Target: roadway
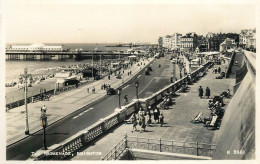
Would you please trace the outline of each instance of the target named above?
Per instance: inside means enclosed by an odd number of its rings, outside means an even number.
[[[70,116],[46,128],[47,146],[49,147],[54,144],[57,144],[61,142],[80,131],[85,129],[100,119],[105,117],[113,113],[115,108],[118,107],[118,95],[111,96],[107,96],[100,101],[90,106],[87,106],[83,109],[76,112]],[[153,93],[164,87],[170,83],[170,77],[173,75],[171,74],[173,67],[169,59],[170,55],[164,57],[154,61],[151,66],[153,71],[152,70],[150,75],[145,75],[143,71],[137,78],[139,82],[139,98],[144,98],[149,96]],[[24,160],[28,159],[32,152],[34,152],[42,148],[43,144],[42,130],[15,144],[8,147],[7,146],[6,155],[7,160]],[[122,91],[121,100],[123,103],[123,97],[126,93],[131,101],[136,95],[135,80],[131,80],[128,84],[126,84]],[[174,71],[173,77],[175,80],[175,72],[179,71]],[[158,68],[158,64],[162,64],[160,68]]]

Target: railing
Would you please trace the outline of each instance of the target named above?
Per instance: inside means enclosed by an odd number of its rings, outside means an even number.
[[[129,137],[125,134],[124,138],[119,141],[102,159],[103,160],[113,160],[120,159],[121,155],[124,153],[127,148],[130,150],[133,148],[137,149],[141,149],[154,151],[165,152],[173,153],[184,154],[199,156],[205,156],[212,157],[214,154],[216,150],[216,145],[214,144],[210,144],[194,142],[183,142],[170,140],[156,139],[149,138],[135,137]]]
[[[118,142],[115,147],[110,150],[102,159],[103,160],[115,160],[119,158],[123,153],[126,150],[127,146],[127,137],[125,134],[125,137]]]
[[[60,94],[65,92],[68,91],[75,89],[76,87],[75,85],[71,85],[69,86],[65,86],[61,88],[56,90],[56,92],[55,93],[55,89],[50,90],[45,93],[41,94],[37,94],[27,98],[27,103],[32,103],[40,101],[48,100],[48,98],[46,98],[46,96],[51,97],[49,96]],[[21,100],[20,100],[10,103],[6,104],[6,111],[10,110],[10,109],[18,107],[24,105],[24,99]],[[84,82],[79,83],[78,86],[79,87],[90,83],[88,81],[84,81]]]
[[[209,144],[194,142],[182,142],[170,140],[156,139],[143,138],[133,137],[127,137],[127,148],[131,149],[132,148],[149,150],[163,152],[167,152],[185,154],[200,156],[207,156],[212,157],[216,149],[216,145],[214,144]]]
[[[127,116],[128,116],[138,109],[139,109],[140,105],[144,107],[148,104],[154,105],[164,96],[166,92],[170,91],[174,91],[187,81],[187,77],[183,77],[183,78],[176,82],[172,84],[157,92],[151,96],[145,99],[134,100],[130,103],[120,109],[116,109],[114,113],[103,119],[101,119],[93,125],[86,129],[76,134],[53,148],[50,147],[48,151],[51,152],[59,152],[68,153],[72,155],[59,155],[51,156],[53,155],[43,154],[46,152],[41,152],[41,154],[31,156],[32,159],[37,160],[52,160],[67,159],[71,157],[77,151],[86,146],[95,139],[119,123],[123,122]],[[198,144],[195,148],[191,146],[187,146],[188,143],[186,143],[185,152],[190,152],[194,149],[197,149],[193,151],[201,155],[208,154],[205,152],[206,149],[211,150],[211,148],[205,148],[201,146],[204,144]],[[123,142],[119,142],[116,148],[111,150],[110,155],[105,158],[110,159],[113,157],[117,158],[120,154],[122,152]],[[174,151],[178,149],[179,150],[178,146],[176,144],[173,146],[166,144],[162,144],[163,142],[161,139],[161,143],[159,149],[160,151],[164,151],[168,150],[168,147],[171,146],[170,150]],[[208,70],[206,68],[211,65],[211,63],[207,63],[193,72],[192,72],[191,76],[197,76],[201,72]],[[150,139],[148,146],[152,149],[154,145],[158,150],[158,145],[153,144]],[[138,143],[141,143],[139,139]],[[127,145],[132,146],[127,143]]]

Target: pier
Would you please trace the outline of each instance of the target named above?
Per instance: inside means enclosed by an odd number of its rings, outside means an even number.
[[[96,60],[100,59],[100,55],[102,59],[114,59],[122,57],[124,57],[132,55],[131,53],[125,53],[110,51],[57,51],[34,51],[36,52],[28,51],[8,51],[7,49],[6,54],[6,60],[65,60],[71,58],[76,59],[74,60],[91,59],[92,59],[93,56],[94,61],[96,58]]]

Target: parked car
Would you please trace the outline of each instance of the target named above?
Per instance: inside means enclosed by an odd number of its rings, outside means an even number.
[[[113,88],[109,88],[107,91],[107,95],[115,95],[116,94],[116,90]]]

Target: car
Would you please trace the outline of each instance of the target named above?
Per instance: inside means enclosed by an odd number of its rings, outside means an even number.
[[[109,88],[107,91],[107,95],[113,95],[117,94],[115,89],[113,88]]]

